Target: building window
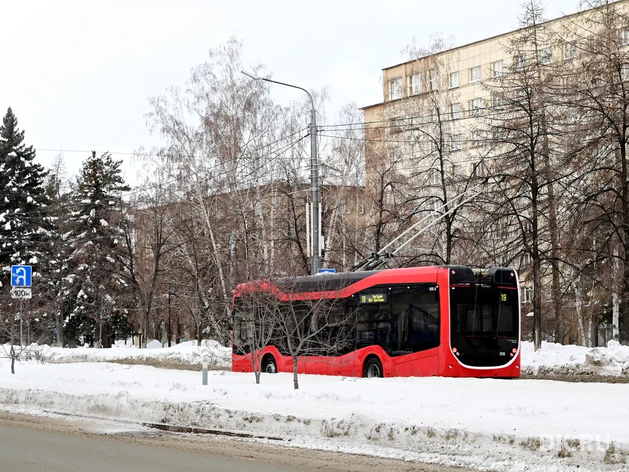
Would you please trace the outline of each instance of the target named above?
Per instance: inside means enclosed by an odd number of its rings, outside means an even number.
[[[422,92],[421,73],[417,73],[408,76],[407,81],[408,79],[408,95],[415,95]]]
[[[411,159],[418,159],[422,157],[422,143],[416,141],[411,144]]]
[[[439,74],[437,70],[433,68],[428,71],[429,77],[429,83],[430,91],[434,91],[438,90],[439,82]]]
[[[564,89],[567,91],[571,91],[575,89],[577,85],[577,80],[575,75],[573,74],[568,74],[570,75],[566,75],[563,79],[564,85]]]
[[[525,69],[527,64],[526,61],[526,56],[523,54],[518,54],[514,56],[513,57],[513,65],[515,70],[521,70]]]
[[[402,78],[398,77],[389,81],[389,99],[394,100],[402,98]]]
[[[390,119],[390,128],[392,133],[399,133],[403,131],[405,127],[406,123],[405,120],[399,117],[395,117]]]
[[[459,72],[453,72],[449,74],[449,81],[448,85],[450,89],[457,88],[459,87]]]
[[[458,177],[462,175],[462,166],[454,164],[453,163],[452,168],[453,176]]]
[[[436,170],[432,170],[431,173],[430,181],[431,185],[439,185],[441,182],[441,177],[440,172]],[[438,203],[438,199],[437,201],[434,203]]]
[[[624,28],[619,30],[619,40],[621,45],[625,45],[629,44],[629,29]]]
[[[533,288],[531,287],[521,287],[521,303],[532,303],[533,299]]]
[[[483,138],[482,137],[482,133],[479,131],[473,131],[472,136],[472,146],[477,147],[482,145]]]
[[[494,78],[499,77],[503,75],[503,68],[504,64],[502,60],[494,62],[491,63],[491,70],[492,78]]]
[[[430,123],[434,123],[438,121],[438,113],[436,108],[432,108],[430,111],[428,116],[429,120]]]
[[[568,60],[573,59],[577,57],[577,47],[575,43],[565,43],[564,46],[564,60]]]
[[[471,163],[470,166],[470,175],[474,177],[485,177],[486,175],[486,170],[482,162],[478,162],[476,163]]]
[[[493,95],[492,98],[492,107],[495,109],[499,109],[503,108],[506,104],[504,97],[497,95]]]
[[[624,82],[629,81],[629,64],[623,64],[621,67],[621,80]]]
[[[545,48],[544,48],[539,51],[539,60],[540,64],[544,65],[548,65],[551,64],[552,60],[552,49],[549,47]]]
[[[456,104],[451,104],[450,109],[450,118],[454,120],[455,119],[460,119],[461,117],[461,105],[458,103],[454,103]]]
[[[482,114],[483,106],[483,100],[479,98],[477,98],[470,101],[470,115],[473,116],[479,116]]]
[[[469,81],[470,83],[479,82],[481,79],[481,69],[480,65],[475,67],[469,69]]]
[[[450,147],[451,151],[458,151],[462,149],[462,139],[461,135],[451,135],[450,140]]]

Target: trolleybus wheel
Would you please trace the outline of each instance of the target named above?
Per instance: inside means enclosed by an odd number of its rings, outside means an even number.
[[[364,366],[363,373],[363,377],[370,378],[383,377],[383,371],[381,361],[377,358],[373,357],[368,359]]]
[[[263,372],[270,373],[277,373],[277,367],[275,359],[271,356],[267,356],[269,357],[266,357],[263,363]]]

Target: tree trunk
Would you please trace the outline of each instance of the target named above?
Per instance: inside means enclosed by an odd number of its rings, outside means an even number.
[[[582,307],[583,307],[582,298],[582,291],[580,286],[578,286],[579,282],[577,278],[576,285],[573,287],[575,295],[575,307],[577,319],[577,325],[579,340],[579,345],[586,346],[587,344],[585,332],[585,326]]]
[[[614,340],[618,341],[619,339],[619,297],[615,290],[612,296],[612,304],[613,302],[612,311],[613,312],[612,319],[612,336]]]
[[[63,327],[61,321],[61,317],[60,313],[56,313],[56,323],[55,323],[57,334],[57,347],[62,347],[64,346],[63,339]]]
[[[536,351],[540,349],[542,344],[542,322],[541,318],[542,312],[542,300],[541,295],[542,291],[541,270],[539,258],[534,260],[533,275],[534,282],[533,297],[534,325],[534,347]]]
[[[622,233],[623,239],[621,242],[623,246],[623,256],[622,260],[623,268],[623,285],[622,298],[620,306],[619,321],[619,338],[621,343],[626,344],[629,342],[629,264],[627,259],[629,255],[629,174],[627,167],[627,160],[625,143],[622,140],[619,144],[619,150],[618,154],[620,159],[621,171],[620,181],[621,188],[622,224]]]
[[[292,356],[293,370],[293,380],[294,388],[295,390],[299,389],[298,376],[298,359],[296,356]]]
[[[11,373],[14,374],[15,374],[15,352],[13,336],[12,335],[10,352],[11,358]]]

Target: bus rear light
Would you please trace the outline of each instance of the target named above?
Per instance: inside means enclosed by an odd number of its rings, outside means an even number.
[[[513,357],[514,355],[514,353],[510,353],[510,356]]]
[[[455,353],[457,353],[457,349],[455,346],[453,349],[452,347],[452,352]]]
[[[516,365],[516,369],[519,369],[519,365]]]
[[[449,366],[449,369],[452,369],[453,367],[453,366],[451,363]]]
[[[513,348],[512,351],[513,355],[514,354],[517,352],[517,348]]]

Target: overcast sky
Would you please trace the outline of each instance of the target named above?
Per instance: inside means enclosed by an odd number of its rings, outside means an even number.
[[[311,2],[264,0],[219,1],[215,0],[0,0],[0,115],[12,106],[28,143],[36,147],[39,161],[48,166],[57,153],[45,149],[62,149],[69,172],[76,172],[87,153],[69,152],[75,150],[110,151],[124,161],[127,179],[134,181],[135,169],[128,154],[142,146],[149,147],[160,142],[147,131],[144,115],[148,110],[148,97],[163,93],[167,86],[184,86],[191,68],[205,61],[209,50],[236,36],[244,42],[244,64],[264,63],[274,78],[312,89],[327,88],[330,97],[328,122],[333,122],[334,111],[350,101],[362,106],[382,101],[381,69],[403,61],[401,50],[415,38],[418,43],[427,44],[431,33],[442,32],[445,37],[453,36],[457,46],[515,29],[520,8],[520,0],[396,0],[386,1],[322,0]],[[547,17],[552,18],[577,11],[580,0],[545,0]],[[282,103],[301,98],[298,90],[273,90],[274,97]]]

